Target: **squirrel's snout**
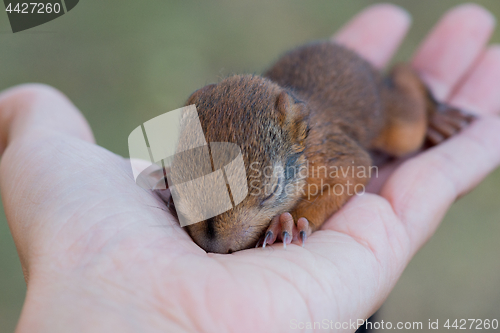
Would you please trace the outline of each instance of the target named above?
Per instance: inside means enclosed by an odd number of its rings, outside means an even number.
[[[253,237],[242,230],[236,230],[227,226],[223,227],[217,227],[217,224],[213,217],[204,221],[188,226],[188,230],[193,240],[203,249],[207,252],[216,253],[227,254],[251,247],[252,245]]]
[[[212,239],[210,240],[205,238],[200,242],[196,241],[197,244],[207,252],[225,254],[229,254],[239,250],[241,249],[237,247],[236,248],[235,244],[232,244],[226,240],[222,240],[221,238],[217,239],[218,238]]]

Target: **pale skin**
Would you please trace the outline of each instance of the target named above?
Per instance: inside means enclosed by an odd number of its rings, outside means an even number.
[[[151,193],[138,187],[132,179],[129,161],[96,145],[88,124],[71,102],[55,89],[39,85],[24,85],[7,90],[0,95],[0,148],[3,154],[0,166],[0,186],[8,222],[17,247],[27,283],[27,295],[16,332],[287,332],[291,322],[319,321],[326,318],[338,322],[367,318],[381,306],[411,258],[433,234],[451,204],[474,187],[500,164],[500,93],[500,46],[485,46],[495,25],[490,13],[475,5],[464,5],[448,11],[419,47],[412,62],[439,99],[474,112],[482,117],[460,134],[435,147],[382,170],[384,177],[372,183],[372,194],[355,197],[307,239],[304,249],[296,240],[284,250],[281,244],[224,255],[207,254],[194,243]],[[363,11],[332,38],[355,50],[380,69],[387,64],[409,27],[408,15],[393,5],[375,5]]]

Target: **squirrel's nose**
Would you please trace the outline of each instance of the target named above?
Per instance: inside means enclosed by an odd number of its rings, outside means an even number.
[[[247,248],[251,247],[253,238],[246,239],[244,236],[250,236],[246,230],[239,230],[239,228],[229,231],[227,227],[222,227],[216,219],[217,218],[209,218],[207,220],[188,226],[189,231],[192,238],[201,248],[207,252],[224,254],[228,254]],[[247,245],[245,241],[249,241]]]
[[[224,240],[219,237],[215,226],[215,222],[214,218],[209,218],[203,222],[203,229],[202,233],[203,235],[202,239],[195,239],[196,243],[207,252],[219,253],[224,254],[228,253],[233,250],[230,248],[230,244],[225,244]]]
[[[201,247],[207,252],[217,253],[224,254],[229,254],[235,251],[233,244],[232,245],[230,241],[221,239],[217,237],[215,237],[211,239],[206,238],[203,242],[202,244],[197,244]]]
[[[238,244],[236,244],[230,240],[215,236],[215,237],[211,239],[207,238],[204,239],[200,242],[196,241],[197,244],[207,252],[225,254],[230,254],[241,249],[238,248]]]

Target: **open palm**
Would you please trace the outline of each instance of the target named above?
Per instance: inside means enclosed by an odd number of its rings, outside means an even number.
[[[411,258],[432,234],[453,201],[472,188],[500,163],[500,119],[494,114],[500,112],[500,47],[484,48],[495,24],[489,13],[475,5],[463,5],[448,12],[420,47],[413,60],[414,65],[439,99],[480,114],[481,118],[460,134],[440,145],[381,171],[384,179],[374,179],[372,191],[379,193],[355,197],[308,239],[305,248],[291,244],[285,251],[279,243],[270,247],[246,250],[229,255],[207,254],[194,243],[151,192],[138,187],[133,180],[129,161],[94,144],[90,129],[81,115],[67,99],[54,89],[38,85],[27,85],[13,88],[0,94],[0,148],[3,152],[0,168],[0,183],[6,214],[20,257],[28,286],[27,296],[17,332],[155,331],[172,332],[279,332],[301,327],[301,323],[325,320],[344,324],[343,331],[354,331],[344,323],[368,317],[382,304]],[[356,51],[379,68],[385,66],[409,27],[408,15],[392,5],[376,5],[359,14],[333,38]]]

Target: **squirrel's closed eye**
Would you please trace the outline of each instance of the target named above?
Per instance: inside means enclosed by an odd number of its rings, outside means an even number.
[[[274,186],[270,194],[265,197],[261,202],[261,205],[266,203],[270,199],[275,196],[281,194],[283,188],[281,185],[282,181],[282,177],[278,177],[278,181],[277,182]],[[267,194],[266,192],[265,194]]]

